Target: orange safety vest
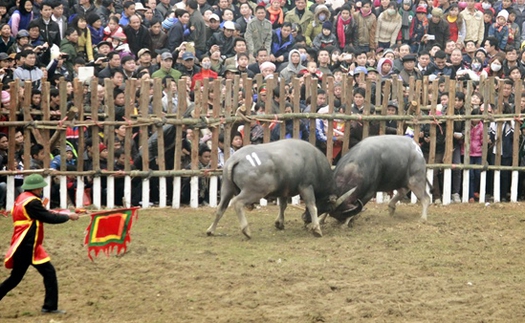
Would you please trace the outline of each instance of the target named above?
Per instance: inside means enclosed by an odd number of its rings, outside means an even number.
[[[13,234],[10,247],[5,257],[4,264],[6,268],[11,269],[13,268],[13,256],[33,224],[35,221],[37,226],[36,231],[35,240],[33,244],[32,263],[34,265],[42,264],[51,260],[50,258],[44,249],[42,244],[44,237],[44,227],[42,222],[31,218],[27,213],[25,208],[26,204],[36,199],[42,201],[36,196],[29,192],[25,192],[20,194],[15,203],[11,213],[13,218],[14,231]]]

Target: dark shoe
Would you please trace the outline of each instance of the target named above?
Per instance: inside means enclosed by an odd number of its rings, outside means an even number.
[[[42,308],[41,312],[43,313],[56,314],[66,314],[66,311],[64,310],[57,309],[53,310]]]

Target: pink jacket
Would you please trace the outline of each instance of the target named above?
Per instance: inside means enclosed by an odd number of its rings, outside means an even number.
[[[471,127],[470,134],[470,156],[473,157],[481,157],[482,155],[483,133],[483,122],[480,121],[480,122],[473,127]],[[463,155],[464,153],[464,147],[463,145],[461,151]]]

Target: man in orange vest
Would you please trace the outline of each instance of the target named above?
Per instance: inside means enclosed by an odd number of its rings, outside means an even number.
[[[51,213],[45,208],[40,198],[44,187],[48,185],[40,174],[31,174],[25,178],[22,188],[25,192],[19,195],[12,210],[14,229],[10,247],[6,255],[4,263],[7,269],[12,269],[11,274],[0,286],[0,300],[20,283],[30,265],[34,266],[44,278],[45,294],[45,299],[41,312],[46,313],[62,314],[66,312],[58,309],[58,284],[55,270],[48,255],[42,245],[44,237],[44,223],[56,224],[79,219],[78,214],[72,213],[67,214]]]

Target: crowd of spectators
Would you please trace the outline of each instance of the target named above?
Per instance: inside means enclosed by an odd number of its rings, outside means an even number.
[[[72,105],[73,80],[78,77],[97,77],[100,83],[95,90],[86,83],[85,110],[89,113],[91,93],[96,91],[102,112],[106,112],[105,79],[112,82],[116,121],[124,117],[125,81],[132,78],[147,82],[160,77],[164,88],[162,106],[164,113],[176,113],[179,105],[176,80],[186,79],[188,107],[192,106],[199,81],[221,77],[226,80],[244,72],[250,79],[262,73],[262,83],[254,83],[253,114],[278,113],[280,100],[284,97],[287,112],[291,112],[294,97],[299,96],[301,112],[311,111],[312,103],[303,86],[293,89],[291,80],[309,75],[320,80],[329,76],[334,78],[334,111],[344,111],[342,83],[346,77],[355,77],[352,113],[363,113],[366,92],[371,91],[371,105],[392,99],[388,94],[375,98],[376,88],[389,80],[400,80],[406,88],[411,77],[420,80],[425,76],[440,83],[438,94],[429,90],[429,99],[437,95],[438,113],[445,113],[450,105],[458,115],[464,113],[465,105],[473,107],[472,114],[480,114],[485,108],[494,109],[490,102],[485,102],[478,86],[480,79],[490,77],[505,81],[498,95],[503,95],[503,111],[514,112],[515,85],[525,77],[525,52],[520,48],[525,39],[525,0],[480,1],[422,0],[327,1],[283,0],[143,0],[139,2],[120,0],[18,0],[0,0],[0,80],[3,85],[1,108],[5,112],[12,108],[8,87],[12,80],[32,83],[31,109],[40,109],[42,80],[51,81],[50,107],[53,112],[60,108],[59,90],[55,88],[62,77],[68,82],[68,106]],[[136,161],[140,156],[138,144],[134,141],[131,157],[123,154],[125,129],[118,128],[114,144],[103,140],[99,147],[87,146],[85,152],[77,152],[76,140],[79,129],[68,130],[67,166],[75,167],[75,159],[86,158],[85,169],[93,166],[89,160],[93,149],[99,149],[102,167],[110,163],[120,170],[126,158]],[[470,163],[481,163],[480,144],[486,139],[492,146],[488,161],[493,163],[496,138],[495,126],[491,125],[490,137],[483,138],[479,119],[472,127]],[[307,122],[300,123],[300,138],[307,139],[310,132],[315,132],[318,148],[326,150],[328,121],[316,120],[316,129],[310,129]],[[474,84],[470,102],[465,102],[465,92],[459,92],[450,99],[444,85],[444,76],[460,81],[472,80]],[[252,122],[251,130],[234,129],[232,147],[237,150],[245,134],[253,144],[262,142],[263,130],[257,122]],[[502,143],[502,165],[510,165],[513,153],[511,139],[515,126],[514,120],[504,124]],[[461,162],[464,152],[464,122],[454,122],[454,163]],[[191,140],[209,141],[209,133],[193,134],[189,127],[184,132],[183,167],[189,167],[189,149]],[[342,150],[344,123],[334,120],[334,161],[338,159]],[[316,94],[316,113],[328,113],[327,91],[320,88]],[[36,143],[30,148],[32,169],[42,167],[42,145]],[[293,122],[271,125],[271,140],[278,140],[281,127],[286,127],[286,137],[292,136]],[[209,167],[209,151],[217,149],[222,155],[222,148],[207,146],[199,150],[199,168]],[[428,154],[428,127],[410,130],[410,135],[419,136],[423,151]],[[285,83],[285,94],[277,88],[268,92],[265,83],[276,75]],[[479,189],[479,173],[472,171],[470,201],[476,200]],[[455,170],[453,178],[453,201],[459,202],[461,172]],[[8,131],[0,129],[0,156],[3,168],[7,167],[7,149],[2,143]],[[17,154],[16,167],[22,167],[23,133],[17,130]],[[211,114],[215,96],[224,96],[224,80],[220,94],[210,90],[204,99]],[[444,131],[438,134],[437,162],[443,162]],[[510,175],[505,173],[502,180],[502,198],[508,198]],[[360,140],[359,124],[352,128],[352,145]],[[401,101],[388,103],[388,114],[396,114]],[[393,120],[387,124],[387,133],[397,133],[397,123]],[[242,86],[238,94],[239,106],[244,105],[245,92]],[[107,145],[116,145],[115,156],[107,156]],[[440,185],[435,185],[434,200],[441,200]],[[52,167],[61,164],[55,158]],[[523,94],[520,108],[525,107]],[[174,94],[169,102],[168,91]],[[74,192],[74,180],[69,186]]]

